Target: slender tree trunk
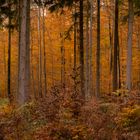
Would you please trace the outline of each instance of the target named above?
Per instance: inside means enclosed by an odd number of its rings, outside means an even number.
[[[111,29],[112,31],[111,24],[111,20],[109,16],[109,36],[110,50],[110,75],[112,72],[112,48],[113,44],[112,35]]]
[[[120,90],[121,86],[121,69],[120,56],[120,49],[119,36],[119,32],[118,35],[118,87]]]
[[[96,69],[97,67],[96,72],[96,97],[99,97],[100,93],[100,0],[97,0],[97,10],[98,8],[97,13],[97,50],[96,54],[97,52],[96,57]]]
[[[22,7],[21,9],[22,5],[22,1],[20,0],[18,0],[18,28],[19,32],[18,37],[18,48],[19,46],[18,51],[18,75],[17,88],[17,93],[19,93],[19,89],[20,85],[19,87],[20,79],[20,66],[21,68],[20,63],[20,51],[21,53],[20,49],[20,45],[21,47],[20,42],[20,40],[21,36],[20,38],[21,34],[21,19]],[[17,97],[18,97],[18,96],[17,95]]]
[[[64,20],[63,22],[61,18],[60,23],[60,34],[61,44],[60,48],[61,52],[61,87],[64,91],[65,93],[65,83],[66,85],[65,80],[65,52],[64,39],[64,30],[63,29],[65,25],[64,24]]]
[[[85,71],[85,76],[86,74],[85,81],[85,92],[88,98],[89,96],[89,81],[90,83],[89,75],[90,77],[89,72],[89,4],[88,0],[87,1],[87,7],[86,12],[87,10],[86,17],[87,15],[86,20],[86,61],[85,68],[86,66]]]
[[[27,3],[27,22],[26,20],[27,24],[26,22],[27,32],[26,30],[27,34],[26,32],[27,36],[26,43],[26,51],[27,49],[26,54],[26,64],[27,62],[26,67],[26,91],[29,95],[31,91],[30,90],[30,83],[31,85],[30,81],[31,83],[30,78],[30,0],[28,0]]]
[[[85,89],[84,85],[85,81],[84,74],[84,48],[83,39],[84,41],[83,32],[83,0],[80,0],[80,18],[79,22],[80,34],[80,47],[79,45],[80,53],[80,73],[81,87],[81,94],[84,99],[85,97]]]
[[[93,0],[90,0],[90,20],[89,25],[90,23],[89,32],[89,58],[90,56],[89,61],[89,78],[90,76],[89,81],[89,93],[92,97],[93,91],[93,73],[92,68],[93,70],[92,56],[93,55],[92,50],[93,46],[92,48],[93,44],[93,34],[92,36],[93,32],[93,27],[92,29],[93,25]]]
[[[7,97],[7,72],[6,59],[6,55],[5,46],[6,48],[5,44],[5,40],[3,40],[4,44],[3,47],[3,51],[4,57],[3,55],[4,65],[4,71],[5,79],[4,81],[5,85],[5,89],[4,87],[5,91],[4,97]]]
[[[8,85],[7,89],[8,91],[8,95],[10,102],[12,102],[11,89],[11,17],[10,12],[11,6],[10,1],[8,1],[9,11],[9,18],[8,16],[9,20],[8,27],[9,25],[8,32],[8,77],[7,75],[8,81],[7,79],[8,82],[7,87]]]
[[[21,105],[28,101],[29,97],[30,85],[29,77],[30,77],[29,73],[30,69],[29,70],[30,65],[29,60],[29,53],[30,41],[29,43],[30,37],[30,19],[29,21],[30,17],[30,1],[25,0],[21,0],[20,3],[21,13],[20,11],[21,17],[21,23],[19,35],[20,39],[19,46],[20,51],[19,60],[20,60],[19,65],[19,80],[18,97],[18,101],[19,105]]]
[[[61,41],[60,52],[61,50],[61,87],[63,90],[64,82],[64,71],[63,67],[64,63],[64,50],[63,41]],[[60,34],[61,38],[62,38],[61,32]]]
[[[130,92],[131,88],[131,81],[132,67],[132,43],[133,29],[134,16],[133,5],[133,0],[128,0],[129,7],[128,11],[129,9],[128,13],[129,11],[128,26],[128,44],[127,59],[127,68],[126,72],[127,70],[126,79],[126,87]]]
[[[122,85],[121,84],[122,88],[124,88],[125,84],[124,86],[125,80],[125,70],[126,70],[124,66],[123,62],[122,60],[121,72],[120,70],[122,79],[121,83]],[[121,30],[120,32],[120,46],[123,46],[123,38],[123,34]],[[125,53],[124,52],[125,48],[123,47],[122,48],[120,53],[122,54],[120,54],[123,59],[125,57]],[[122,30],[122,29],[123,28],[119,29]]]
[[[109,36],[110,50],[110,60],[109,64],[110,62],[109,66],[110,64],[109,71],[109,80],[110,78],[109,83],[109,92],[111,92],[111,85],[112,81],[111,83],[112,75],[112,57],[113,59],[112,53],[113,41],[112,37],[113,39],[112,34],[111,22],[111,18],[109,15]]]
[[[116,91],[118,87],[118,60],[117,62],[118,58],[118,19],[119,13],[118,15],[119,11],[118,8],[119,4],[118,6],[119,0],[115,0],[115,21],[114,36],[114,53],[113,68],[113,91]]]
[[[7,90],[8,88],[8,95],[10,102],[12,101],[11,97],[12,99],[11,94],[11,26],[10,28],[11,23],[11,19],[9,16],[9,23],[8,36],[8,82],[7,86],[8,84]]]
[[[75,14],[74,21],[74,67],[73,65],[74,69],[74,91],[76,91],[76,77],[77,65],[76,60],[77,62],[77,54],[76,56],[77,50],[76,52],[77,48],[77,18]],[[76,15],[77,10],[76,9],[76,2],[75,4],[75,9],[74,10],[76,11],[74,11]]]
[[[33,90],[34,98],[37,98],[37,92],[36,94],[37,91],[35,87],[35,81],[34,74],[33,63],[32,59],[33,61],[33,48],[34,46],[33,41],[34,43],[33,37],[33,33],[31,31],[31,51],[30,49],[31,54],[30,59],[31,57],[31,63],[30,61],[31,65],[31,74],[32,82],[32,86]]]
[[[43,40],[43,44],[44,58],[44,87],[45,97],[47,93],[47,79],[46,66],[46,51],[45,38],[45,22],[44,9],[44,5],[43,7],[43,20],[42,18],[43,22],[43,36],[42,34]]]
[[[40,6],[38,6],[38,40],[39,54],[39,74],[38,72],[39,76],[39,96],[42,97],[43,96],[42,93],[42,51],[41,38],[41,31],[40,27],[41,23],[40,25],[40,19],[41,15]]]

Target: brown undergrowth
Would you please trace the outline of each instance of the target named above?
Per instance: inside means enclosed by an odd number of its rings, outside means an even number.
[[[49,94],[46,98],[42,99],[38,99],[38,101],[34,101],[24,105],[17,109],[14,109],[8,105],[3,108],[0,113],[0,140],[119,140],[123,139],[130,140],[140,140],[140,107],[139,92],[134,90],[129,96],[122,93],[118,95],[114,94],[109,95],[105,94],[98,99],[93,98],[86,102],[81,99],[81,97],[76,94],[71,93],[67,94],[60,93],[58,94]]]

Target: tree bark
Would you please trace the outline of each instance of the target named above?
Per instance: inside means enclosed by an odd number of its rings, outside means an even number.
[[[39,95],[42,99],[43,96],[42,91],[42,50],[41,37],[41,33],[40,24],[41,26],[40,21],[41,11],[40,10],[40,6],[38,6],[38,40],[39,54],[39,74],[38,72],[39,76]]]
[[[80,53],[80,78],[81,82],[80,80],[81,84],[81,94],[84,99],[85,97],[85,89],[84,82],[85,84],[84,71],[84,48],[83,39],[84,41],[83,32],[83,6],[84,8],[83,4],[83,0],[80,0],[80,17],[79,21],[80,35],[80,39],[79,37],[80,41],[80,47],[79,45]]]
[[[7,87],[8,93],[8,97],[10,101],[11,102],[12,102],[11,89],[11,19],[10,10],[11,8],[10,1],[8,1],[9,11],[9,18],[8,16],[9,20],[8,27],[9,25],[8,32],[8,74],[7,79],[8,77],[8,82],[7,86],[9,87]]]
[[[43,9],[43,20],[42,18],[43,22],[43,44],[44,58],[44,87],[45,97],[47,94],[47,79],[46,66],[46,51],[45,38],[45,22],[44,9],[44,5],[42,9]]]
[[[96,97],[99,97],[100,93],[100,0],[97,0],[97,45],[96,60],[96,69],[97,67],[96,72]]]
[[[73,51],[74,55],[74,62],[73,66],[74,76],[74,90],[76,93],[76,86],[77,88],[76,83],[76,78],[77,64],[77,53],[76,55],[77,51],[77,18],[75,14],[74,21],[74,53]],[[76,15],[77,9],[76,8],[76,4],[75,2],[74,12]]]
[[[128,0],[129,7],[128,11],[129,9],[128,13],[129,11],[128,24],[128,43],[127,58],[127,67],[126,82],[126,87],[130,92],[131,88],[131,81],[132,67],[132,43],[133,29],[134,15],[133,4],[133,0]]]
[[[119,11],[118,6],[119,0],[115,0],[115,21],[114,36],[114,53],[113,68],[113,91],[116,91],[118,87],[118,60],[117,62],[118,58],[118,19],[119,13],[118,15]]]
[[[86,20],[86,57],[85,72],[85,76],[86,74],[85,81],[85,92],[88,97],[89,95],[89,3],[87,0],[87,7],[86,12],[87,10],[86,17],[87,15]]]
[[[29,100],[30,82],[30,64],[29,59],[30,41],[29,42],[30,38],[30,1],[28,0],[21,0],[20,3],[21,13],[20,11],[21,22],[19,36],[20,37],[19,40],[20,40],[19,45],[19,62],[19,77],[18,100],[18,104],[21,105],[28,101]]]
[[[89,26],[90,24],[89,29],[89,58],[90,56],[89,61],[89,78],[90,76],[89,81],[89,96],[92,96],[93,92],[93,70],[92,72],[93,66],[92,59],[93,55],[92,57],[93,53],[92,50],[93,46],[92,48],[93,44],[93,34],[92,36],[93,32],[93,0],[90,0],[90,19]]]

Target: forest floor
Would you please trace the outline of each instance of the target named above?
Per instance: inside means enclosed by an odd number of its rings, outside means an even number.
[[[9,105],[7,99],[0,99],[0,140],[140,140],[140,91],[134,91],[129,94],[121,93],[105,94],[98,99],[93,98],[89,101],[83,102],[83,100],[75,94],[75,95],[69,93],[69,96],[65,94],[53,94],[48,96],[44,99],[40,99],[37,101],[33,101],[20,107],[18,109],[13,106]]]

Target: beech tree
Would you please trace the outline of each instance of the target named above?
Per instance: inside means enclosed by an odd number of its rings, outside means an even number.
[[[114,52],[113,67],[113,91],[117,90],[118,86],[118,25],[119,11],[119,0],[115,0],[115,18],[114,27],[115,25],[114,30]]]
[[[129,15],[128,20],[128,42],[127,46],[128,44],[127,59],[127,73],[126,77],[127,75],[126,80],[126,88],[129,90],[131,90],[131,81],[132,67],[132,43],[133,29],[134,15],[133,4],[133,0],[128,0],[128,4],[129,6],[128,11]]]
[[[20,3],[20,23],[19,40],[19,72],[18,95],[18,102],[20,106],[29,100],[30,88],[30,0],[20,0],[19,5]]]
[[[97,0],[97,45],[96,60],[96,96],[98,97],[100,93],[100,0]]]
[[[92,54],[93,46],[93,34],[92,36],[93,32],[93,0],[90,0],[90,23],[89,23],[90,25],[89,29],[90,27],[89,31],[90,29],[89,34],[89,58],[90,56],[89,61],[89,78],[90,76],[89,83],[89,94],[92,95],[93,91],[92,92],[93,88],[93,70],[91,69],[93,69],[92,65],[93,65],[92,61],[93,57],[93,52]]]
[[[46,34],[45,25],[45,12],[44,14],[45,10],[44,12],[45,9],[44,4],[42,9],[43,11],[43,18],[42,21],[43,27],[42,31],[43,29],[42,34],[42,39],[43,37],[42,41],[43,39],[42,43],[43,41],[42,45],[43,43],[43,48],[44,54],[43,52],[44,58],[44,91],[46,96],[47,92],[47,74],[46,70],[47,72],[46,63],[46,47],[45,42],[46,44],[45,39],[45,32]]]
[[[80,59],[80,73],[81,87],[80,86],[81,90],[81,93],[83,98],[85,98],[85,84],[84,69],[84,41],[83,43],[84,38],[83,23],[83,6],[84,8],[83,0],[80,0],[79,3],[80,9],[79,14],[80,12],[79,23],[80,32],[79,35],[79,41],[80,41],[79,45]]]

